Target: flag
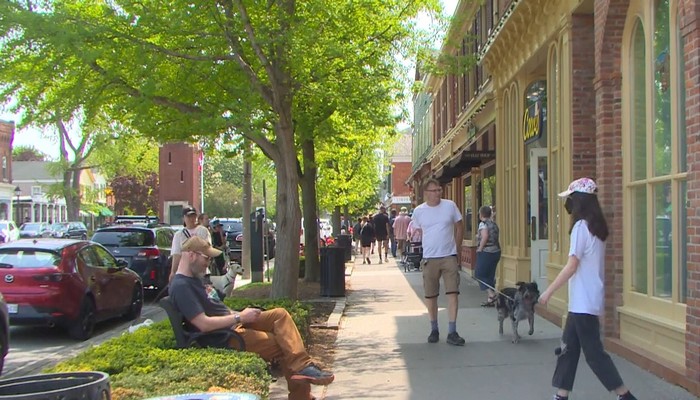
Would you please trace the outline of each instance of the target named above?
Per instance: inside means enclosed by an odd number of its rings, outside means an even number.
[[[198,161],[198,171],[202,173],[204,161],[204,156],[203,151],[200,151]]]

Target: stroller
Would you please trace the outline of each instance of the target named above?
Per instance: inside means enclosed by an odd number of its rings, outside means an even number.
[[[422,242],[407,242],[402,253],[401,265],[402,263],[405,271],[403,272],[407,272],[411,270],[415,270],[420,271],[421,267],[421,262],[423,255]]]

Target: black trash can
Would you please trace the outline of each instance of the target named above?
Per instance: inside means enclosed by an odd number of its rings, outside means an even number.
[[[340,297],[345,296],[345,249],[337,246],[329,246],[320,248],[320,268],[320,295],[328,297]]]
[[[111,394],[108,374],[101,372],[75,372],[35,375],[9,379],[0,381],[0,399],[11,399],[22,400],[26,399],[49,400],[111,400]]]
[[[345,249],[344,260],[347,262],[352,260],[352,247],[353,249],[352,240],[352,236],[350,235],[342,234],[335,237],[336,245]]]

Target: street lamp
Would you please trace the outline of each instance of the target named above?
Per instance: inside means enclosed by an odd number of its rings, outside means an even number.
[[[20,211],[20,200],[21,188],[17,185],[14,190],[17,199],[16,202],[16,209],[17,215],[16,219],[18,227],[20,224],[20,220],[21,216]]]

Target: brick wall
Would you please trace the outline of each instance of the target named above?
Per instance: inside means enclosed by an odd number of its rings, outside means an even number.
[[[700,58],[700,31],[698,27],[700,12],[700,3],[696,0],[683,1],[680,7],[680,15],[681,33],[685,40],[686,116],[688,176],[687,188],[688,194],[688,260],[687,264],[688,270],[687,283],[688,287],[686,325],[686,374],[690,381],[700,382],[700,228],[700,174],[700,121],[697,117],[700,113],[700,66],[698,62]],[[695,389],[700,392],[700,385]]]
[[[622,219],[623,215],[622,204],[622,184],[621,79],[620,72],[622,37],[628,5],[628,1],[615,0],[595,1],[595,75],[594,82],[596,101],[596,136],[597,170],[596,175],[600,193],[599,198],[604,209],[610,232],[607,242],[606,261],[606,312],[604,325],[607,337],[619,337],[619,318],[615,309],[622,304],[623,280],[623,234]]]
[[[392,164],[392,168],[391,185],[394,196],[409,196],[410,192],[409,186],[405,183],[410,175],[412,171],[412,166],[411,162],[396,162]]]
[[[199,151],[197,147],[186,143],[167,143],[160,148],[159,153],[159,217],[164,221],[164,202],[173,201],[183,201],[193,206],[199,210],[201,202],[200,195],[200,174],[198,168],[198,162]]]

